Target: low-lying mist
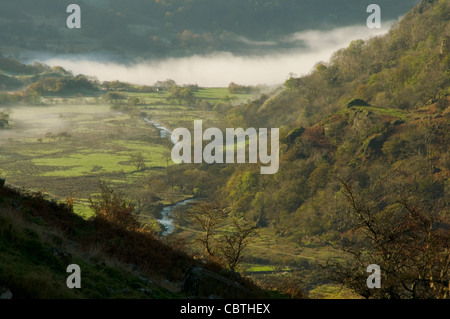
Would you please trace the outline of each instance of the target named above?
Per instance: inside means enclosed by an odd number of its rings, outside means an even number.
[[[16,106],[9,108],[0,108],[0,112],[4,111],[9,114],[10,123],[14,128],[0,130],[0,146],[5,143],[13,142],[10,139],[25,141],[29,139],[35,139],[41,137],[45,137],[47,133],[56,135],[60,133],[71,131],[77,125],[76,122],[90,116],[96,116],[104,114],[108,114],[111,112],[108,105],[98,105],[94,108],[88,105],[79,105],[75,108],[71,105],[56,105],[52,106]]]
[[[226,87],[231,82],[248,85],[256,85],[260,84],[275,85],[283,83],[292,73],[298,76],[309,73],[317,62],[328,60],[336,50],[346,47],[352,40],[361,39],[366,39],[386,33],[394,21],[383,22],[381,29],[370,29],[365,25],[336,28],[328,31],[318,31],[314,30],[295,33],[285,37],[274,43],[264,43],[264,46],[271,46],[271,53],[278,43],[298,43],[298,49],[254,56],[238,56],[228,52],[220,52],[203,56],[197,55],[187,57],[137,62],[130,66],[109,61],[98,61],[98,57],[93,59],[86,55],[82,56],[58,57],[47,59],[43,62],[52,66],[60,65],[75,74],[83,74],[97,77],[101,81],[109,81],[118,80],[143,85],[151,85],[159,80],[172,79],[181,84],[194,83],[204,87]],[[251,40],[244,41],[240,38],[235,41],[247,42],[251,45]]]

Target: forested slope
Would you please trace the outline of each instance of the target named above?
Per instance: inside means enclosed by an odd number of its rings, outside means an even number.
[[[387,35],[365,42],[357,40],[348,47],[335,53],[331,61],[317,64],[316,69],[308,75],[287,80],[284,89],[271,97],[266,96],[245,105],[230,107],[225,116],[237,127],[281,127],[282,141],[280,170],[273,176],[260,176],[258,167],[205,168],[213,180],[222,175],[226,182],[216,193],[203,174],[204,191],[231,208],[233,214],[253,220],[260,226],[275,229],[278,235],[291,240],[301,246],[315,244],[349,249],[356,241],[359,253],[364,246],[372,260],[384,265],[386,269],[412,269],[405,277],[412,281],[404,285],[408,287],[417,275],[422,276],[445,274],[442,283],[448,282],[448,269],[440,252],[449,252],[449,202],[450,186],[449,127],[450,5],[448,1],[424,1],[405,16]],[[392,297],[416,296],[397,282],[380,295]],[[400,258],[384,260],[381,248]],[[423,216],[421,224],[416,220],[416,216]],[[422,273],[422,269],[430,269],[430,273]],[[433,244],[427,241],[435,237]],[[429,290],[421,296],[429,296]],[[393,270],[398,279],[400,274]]]

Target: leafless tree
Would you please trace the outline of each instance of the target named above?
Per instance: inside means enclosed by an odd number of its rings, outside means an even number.
[[[219,250],[227,265],[231,270],[235,270],[238,265],[241,261],[243,257],[243,251],[255,236],[257,234],[257,230],[255,224],[251,222],[235,219],[233,221],[233,227],[231,231],[224,233],[219,241]]]
[[[198,239],[204,247],[206,253],[210,256],[215,256],[215,251],[213,247],[214,236],[216,235],[217,230],[217,226],[221,224],[224,220],[227,214],[227,210],[220,208],[217,204],[202,202],[197,204],[196,204],[191,208],[187,214],[188,219],[196,225],[198,225],[204,232],[202,236]]]
[[[421,205],[412,205],[407,199],[403,198],[381,210],[370,206],[354,192],[350,183],[341,180],[342,192],[350,206],[350,211],[356,227],[352,230],[355,239],[348,242],[344,250],[352,257],[348,263],[332,261],[325,266],[331,279],[348,287],[366,298],[389,298],[393,299],[406,298],[449,298],[450,234],[450,228],[448,211],[431,211],[423,212]],[[382,278],[382,287],[378,289],[369,289],[366,284],[367,277],[366,268],[372,264],[380,265]]]

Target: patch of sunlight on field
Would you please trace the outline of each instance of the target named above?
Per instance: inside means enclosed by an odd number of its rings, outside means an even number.
[[[155,92],[145,93],[135,92],[131,92],[126,94],[131,97],[145,98],[148,98],[163,99],[169,96],[169,93],[167,92]]]
[[[199,98],[208,99],[219,99],[225,96],[229,96],[231,95],[228,90],[227,88],[209,88],[207,89],[201,89],[197,92],[194,93],[195,96]]]
[[[201,89],[193,94],[198,98],[209,100],[219,100],[223,98],[228,97],[234,100],[235,101],[246,101],[254,98],[258,95],[250,94],[230,94],[227,88],[209,88],[207,89]]]
[[[44,166],[48,169],[55,168],[52,170],[41,174],[41,176],[54,176],[69,177],[82,176],[88,174],[95,174],[117,172],[132,173],[137,169],[133,163],[133,155],[138,154],[142,155],[146,167],[166,166],[168,155],[166,148],[159,146],[150,145],[143,142],[120,140],[108,143],[109,145],[118,144],[127,148],[127,150],[115,152],[94,152],[88,149],[84,149],[66,156],[60,157],[45,157],[32,159],[33,164],[40,166]]]
[[[90,208],[89,203],[88,201],[84,201],[76,200],[73,206],[73,209],[74,213],[86,219],[90,219],[89,218],[94,216],[94,213],[92,209]]]
[[[124,156],[128,156],[129,160],[131,156],[138,154],[142,155],[147,167],[160,166],[166,166],[167,164],[166,158],[171,162],[170,157],[170,149],[162,145],[158,145],[150,144],[146,142],[133,141],[121,140],[117,140],[108,144],[116,144],[125,147],[129,150],[125,151],[121,151],[114,153]]]
[[[245,270],[248,272],[268,272],[276,270],[274,266],[265,265],[263,266],[251,266]]]
[[[32,159],[32,161],[35,165],[42,166],[48,166],[57,168],[54,171],[43,173],[42,176],[60,176],[65,177],[86,175],[95,172],[115,172],[119,171],[130,172],[135,168],[128,164],[122,164],[119,162],[125,162],[130,160],[130,156],[120,155],[114,155],[106,153],[91,153],[89,154],[73,154],[64,157],[46,158],[42,158]]]
[[[362,299],[362,297],[358,295],[349,289],[344,287],[333,285],[322,285],[315,288],[309,292],[309,298],[314,299]]]

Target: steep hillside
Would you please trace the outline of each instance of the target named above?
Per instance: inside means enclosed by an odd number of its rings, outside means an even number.
[[[403,235],[410,230],[403,216],[425,214],[434,226],[430,229],[440,241],[440,249],[447,253],[450,246],[447,230],[450,222],[449,199],[450,154],[448,146],[450,141],[449,76],[450,2],[441,0],[424,0],[385,36],[368,41],[354,41],[348,48],[338,51],[329,63],[319,63],[312,73],[304,77],[288,79],[284,90],[271,97],[264,97],[248,104],[228,108],[227,118],[244,127],[280,127],[282,138],[280,170],[272,176],[261,176],[257,167],[238,167],[231,172],[231,177],[225,177],[231,169],[213,171],[214,177],[224,173],[224,186],[217,192],[208,191],[213,199],[220,198],[223,205],[231,207],[233,214],[254,220],[258,225],[275,230],[280,238],[288,239],[300,247],[316,246],[346,248],[356,240],[356,247],[365,247],[370,240],[357,230],[361,221],[361,209],[370,217],[368,223],[385,223],[375,229],[397,234],[399,229],[405,229]],[[442,283],[448,282],[448,265],[438,263],[424,266],[418,260],[432,260],[424,258],[425,248],[414,257],[402,255],[404,259],[412,262],[404,267],[438,267],[437,273],[447,274]],[[414,293],[392,286],[392,294],[385,292],[384,297],[414,297]],[[366,247],[373,261],[381,263],[376,252],[382,244]],[[421,236],[410,240],[411,251],[428,239]],[[404,283],[407,287],[421,271],[417,270],[416,274],[399,275],[412,281]],[[445,254],[427,251],[428,255],[445,260]],[[398,254],[403,244],[395,244]],[[350,201],[355,198],[359,198],[358,205]],[[441,231],[447,234],[441,239]]]
[[[160,299],[186,298],[188,296],[207,297],[211,294],[227,298],[262,296],[262,291],[248,281],[236,277],[226,278],[231,273],[222,272],[219,266],[212,264],[205,264],[194,260],[179,249],[161,242],[154,234],[134,224],[131,214],[126,219],[126,211],[110,206],[103,208],[102,214],[90,220],[85,220],[73,213],[70,199],[65,203],[58,203],[38,193],[33,193],[4,185],[4,179],[0,180],[0,298],[31,299],[87,298],[92,299],[116,298],[139,299],[143,298]],[[77,264],[81,270],[81,289],[69,289],[65,282],[71,273],[65,272],[70,264]],[[189,283],[183,277],[191,269],[196,269],[202,276],[190,276]],[[202,291],[196,288],[202,280],[210,282],[211,287],[203,285]],[[113,212],[120,214],[112,218]]]
[[[430,0],[423,2],[412,10],[384,36],[375,38],[368,41],[354,40],[349,47],[336,52],[329,62],[318,63],[315,70],[308,75],[300,78],[290,78],[285,84],[287,89],[260,105],[251,104],[234,111],[241,112],[252,125],[276,127],[285,126],[292,127],[296,125],[311,125],[329,114],[342,110],[350,100],[357,98],[364,100],[372,105],[405,110],[413,110],[441,99],[449,94],[450,64],[449,50],[450,48],[449,1]]]

